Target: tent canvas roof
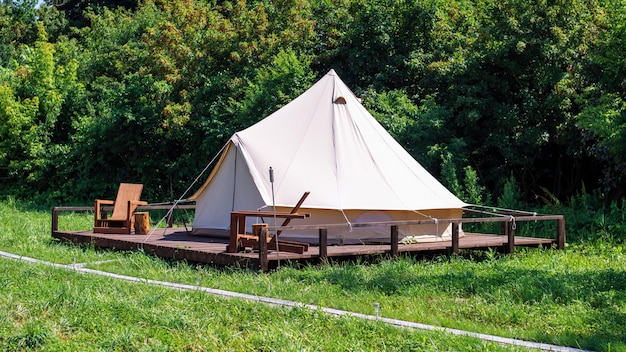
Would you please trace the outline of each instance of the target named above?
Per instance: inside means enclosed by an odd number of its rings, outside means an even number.
[[[273,202],[278,206],[292,207],[307,190],[311,192],[302,208],[351,210],[415,210],[460,208],[466,205],[441,184],[404,150],[361,104],[359,100],[332,70],[309,89],[284,107],[252,126],[233,135],[219,162],[206,182],[191,199],[219,204],[230,203],[229,210],[254,209],[272,206]],[[268,171],[271,166],[274,171],[274,200]]]

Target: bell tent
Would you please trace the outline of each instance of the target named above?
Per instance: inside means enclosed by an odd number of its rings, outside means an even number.
[[[233,135],[223,150],[217,163],[205,183],[190,199],[196,201],[195,219],[193,225],[193,235],[216,235],[229,233],[231,211],[247,210],[290,211],[305,192],[311,192],[298,211],[312,214],[309,218],[294,221],[290,225],[331,224],[346,224],[340,228],[333,227],[328,230],[329,243],[361,243],[389,241],[389,228],[353,227],[354,223],[461,218],[463,207],[467,205],[455,196],[422,167],[375,119],[361,104],[359,100],[332,69],[308,90],[285,106],[254,125]],[[409,236],[426,240],[440,240],[450,236],[451,225],[437,222],[432,224],[415,224],[399,226],[399,238]],[[317,230],[282,232],[281,238],[301,240],[316,243],[318,238]],[[270,182],[269,167],[274,171],[274,182]],[[258,220],[272,224],[272,219],[265,218]]]

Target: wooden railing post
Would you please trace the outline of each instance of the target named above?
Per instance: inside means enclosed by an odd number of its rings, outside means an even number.
[[[268,227],[260,227],[260,225],[257,229],[258,233],[259,253],[259,270],[263,272],[267,272],[269,268],[268,265],[268,247],[267,243],[268,231]]]
[[[395,259],[396,258],[398,257],[398,227],[397,225],[393,225],[392,227],[391,225],[391,257]]]
[[[514,242],[515,238],[515,224],[514,219],[509,219],[511,220],[507,222],[507,235],[508,239],[506,248],[506,252],[510,254],[515,252],[514,251],[515,246]]]
[[[321,261],[323,261],[327,260],[327,229],[325,228],[320,228],[319,231],[319,256]]]
[[[58,231],[58,215],[59,211],[57,207],[54,207],[52,211],[52,215],[51,232],[53,236],[54,234],[54,233]]]
[[[173,208],[167,215],[167,228],[172,228],[173,226]]]
[[[563,217],[557,220],[557,249],[564,249],[565,247],[565,220],[564,215]]]
[[[457,255],[460,253],[459,244],[459,223],[455,222],[452,222],[452,237],[451,241],[452,249],[452,253]]]

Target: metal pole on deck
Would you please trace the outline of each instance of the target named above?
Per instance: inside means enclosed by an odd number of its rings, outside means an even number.
[[[278,269],[280,267],[279,250],[278,234],[277,227],[277,213],[275,200],[274,183],[274,174],[273,169],[270,165],[269,172],[269,176],[271,185],[272,197],[273,208],[274,218],[274,237],[276,245],[277,265]]]

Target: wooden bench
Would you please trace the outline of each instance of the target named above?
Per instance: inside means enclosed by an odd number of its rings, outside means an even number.
[[[289,220],[294,219],[302,219],[310,217],[309,213],[274,212],[270,211],[233,211],[231,214],[230,233],[229,244],[227,248],[227,253],[234,253],[238,252],[240,248],[251,247],[258,250],[259,231],[263,231],[268,229],[268,224],[253,224],[253,234],[248,234],[246,231],[247,224],[246,219],[249,217],[274,218],[273,217]],[[277,248],[282,251],[297,253],[301,254],[308,250],[308,244],[299,242],[278,240],[276,238],[280,233],[272,237],[267,236],[268,249],[276,250]]]

